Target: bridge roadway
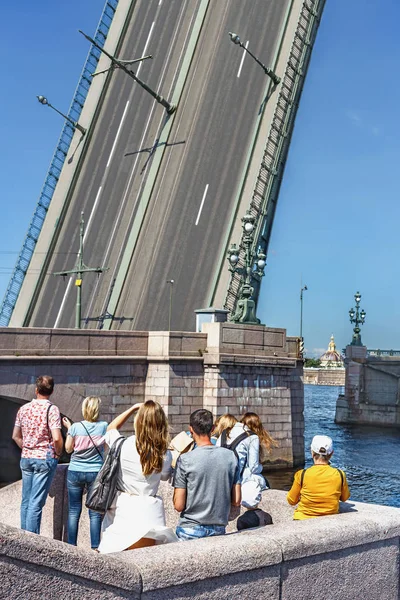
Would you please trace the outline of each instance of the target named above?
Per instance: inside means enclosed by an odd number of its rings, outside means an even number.
[[[70,327],[74,325],[75,295],[74,279],[64,282],[51,273],[73,268],[76,258],[80,212],[85,211],[86,226],[84,259],[88,266],[106,266],[110,269],[98,278],[94,274],[84,277],[82,316],[96,317],[106,310],[111,286],[115,278],[123,278],[122,292],[116,302],[115,314],[135,318],[122,324],[121,328],[164,329],[168,326],[168,279],[175,279],[172,328],[193,329],[195,309],[207,303],[213,266],[219,253],[242,168],[266,83],[262,70],[247,55],[242,65],[243,52],[229,41],[228,31],[238,31],[244,43],[250,39],[250,48],[268,65],[274,54],[289,0],[255,0],[249,4],[238,0],[220,0],[210,4],[168,141],[169,146],[155,150],[164,154],[142,227],[126,278],[121,276],[120,268],[127,242],[149,174],[152,158],[144,149],[151,147],[165,126],[165,111],[125,74],[114,72],[93,131],[92,139],[65,218],[54,254],[47,266],[47,273],[27,325]],[[140,64],[138,75],[170,100],[179,75],[183,54],[189,51],[188,42],[202,0],[175,2],[138,0],[120,54],[123,59],[151,53],[155,59]]]

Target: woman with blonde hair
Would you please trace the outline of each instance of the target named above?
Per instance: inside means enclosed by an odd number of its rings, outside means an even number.
[[[79,522],[82,510],[82,500],[85,487],[89,493],[99,470],[103,464],[104,438],[107,428],[107,422],[99,420],[101,399],[90,395],[83,400],[82,407],[83,421],[72,424],[67,417],[63,417],[63,424],[68,430],[65,446],[66,451],[72,454],[67,473],[68,508],[68,544],[77,545]],[[101,514],[90,510],[89,511],[91,547],[96,551],[100,542]]]
[[[123,437],[119,430],[132,415],[136,413],[134,424],[135,433],[121,442],[120,467],[117,483],[117,493],[111,506],[106,512],[102,526],[102,537],[99,549],[100,553],[110,553],[130,549],[134,549],[177,540],[175,533],[165,525],[165,513],[162,499],[156,495],[161,480],[168,480],[171,473],[172,453],[168,450],[169,438],[168,420],[160,404],[151,400],[143,403],[136,404],[114,419],[108,426],[105,441],[110,448],[118,439]]]
[[[217,437],[218,439],[221,435],[224,430],[226,434],[229,438],[230,433],[235,425],[237,424],[237,420],[232,414],[226,413],[217,418],[213,432],[213,436]]]

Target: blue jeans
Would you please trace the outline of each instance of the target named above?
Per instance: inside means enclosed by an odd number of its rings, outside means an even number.
[[[84,472],[68,470],[67,475],[68,505],[69,503],[68,518],[68,544],[77,545],[79,521],[81,514],[83,493],[86,486],[88,494],[91,489],[98,472]],[[100,534],[102,519],[102,515],[96,511],[89,510],[91,545],[92,549],[97,549],[100,543]]]
[[[205,537],[223,535],[225,534],[225,526],[211,525],[195,525],[191,526],[183,526],[185,527],[178,526],[176,529],[176,534],[180,541],[184,541],[196,539]]]
[[[20,514],[21,522],[21,528],[28,531],[39,534],[43,509],[58,462],[56,458],[47,459],[25,458],[21,458],[20,465],[22,476],[22,497]]]

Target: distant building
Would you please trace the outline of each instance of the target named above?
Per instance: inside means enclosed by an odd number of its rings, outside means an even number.
[[[328,348],[328,349],[320,358],[320,367],[305,367],[303,380],[305,384],[322,385],[327,385],[344,386],[345,382],[345,370],[343,357],[341,355],[336,349],[336,345],[334,340],[334,336],[332,334]]]
[[[320,358],[321,364],[321,368],[344,368],[344,363],[343,358],[340,354],[336,349],[336,345],[335,343],[333,334],[332,333],[329,344],[328,349]]]

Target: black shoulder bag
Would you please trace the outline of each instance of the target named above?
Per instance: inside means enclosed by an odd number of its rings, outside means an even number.
[[[121,448],[126,438],[120,437],[113,443],[103,464],[95,479],[90,492],[87,496],[85,505],[89,509],[104,515],[111,505],[114,499],[116,492],[117,477],[120,464],[120,456]]]

